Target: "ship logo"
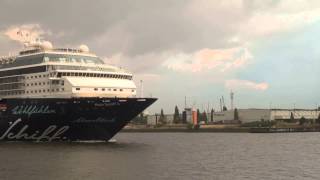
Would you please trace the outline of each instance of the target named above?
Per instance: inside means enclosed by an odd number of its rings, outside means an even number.
[[[63,126],[59,128],[59,127],[55,125],[51,125],[41,132],[40,131],[36,131],[32,133],[28,133],[25,131],[27,131],[29,127],[28,125],[24,125],[17,133],[13,133],[12,130],[13,129],[22,121],[21,119],[17,119],[16,121],[12,123],[6,131],[0,136],[0,140],[7,139],[5,138],[12,140],[21,140],[19,139],[38,141],[52,141],[58,139],[64,138],[66,137],[61,137],[69,128],[69,126]]]
[[[35,105],[24,105],[26,106],[20,105],[22,106],[17,106],[12,109],[12,114],[17,115],[27,114],[29,118],[32,114],[53,114],[57,112],[54,109],[50,109],[49,105],[43,105],[39,106]]]

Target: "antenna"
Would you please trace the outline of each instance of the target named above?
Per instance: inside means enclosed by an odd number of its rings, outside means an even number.
[[[184,98],[185,108],[186,110],[187,106],[187,101],[186,97],[187,99],[186,95]]]
[[[227,109],[226,104],[225,106],[224,96],[222,96],[222,111],[226,111]]]
[[[222,105],[224,108],[225,105],[224,96],[222,96]]]
[[[143,96],[143,80],[140,80],[140,95],[142,99]]]
[[[220,103],[220,111],[222,111],[222,102],[221,98],[219,99]]]

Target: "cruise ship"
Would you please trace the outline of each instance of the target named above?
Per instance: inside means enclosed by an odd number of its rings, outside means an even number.
[[[127,71],[125,69],[107,64],[96,55],[90,52],[86,45],[82,45],[78,48],[54,48],[50,42],[46,41],[36,41],[25,43],[25,48],[16,55],[0,57],[0,140],[9,141],[68,141],[91,140],[100,140],[107,141],[123,128],[127,123],[149,106],[156,101],[156,98],[149,98],[137,97],[137,89],[133,79],[133,75]]]

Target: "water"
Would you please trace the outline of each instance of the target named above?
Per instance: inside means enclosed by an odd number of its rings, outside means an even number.
[[[295,133],[273,134],[227,133],[121,133],[116,136],[117,143],[36,143],[4,142],[0,143],[0,174],[1,179],[95,179],[113,179],[117,180],[128,179],[184,179],[255,179],[320,179],[320,133]]]

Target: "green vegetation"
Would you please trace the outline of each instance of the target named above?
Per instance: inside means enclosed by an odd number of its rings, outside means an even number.
[[[227,111],[228,110],[226,106],[223,106],[223,111]]]
[[[302,116],[300,120],[299,118],[299,125],[303,125],[308,121]]]
[[[177,106],[175,106],[174,116],[173,123],[180,123],[181,122],[179,110]]]
[[[200,122],[201,116],[200,110],[198,108],[197,110],[197,121]]]
[[[212,107],[210,117],[210,121],[213,122],[213,118],[214,110]]]
[[[139,115],[135,117],[132,121],[133,124],[147,124],[147,116],[146,116],[142,113],[139,114]]]
[[[318,117],[315,122],[316,124],[320,124],[320,112],[318,116]]]
[[[239,120],[239,116],[237,108],[235,108],[234,111],[234,120]]]
[[[290,121],[293,122],[295,121],[293,113],[291,111],[290,116]]]
[[[162,108],[161,110],[159,119],[159,123],[164,124],[166,124],[166,115],[165,117],[164,112]]]
[[[201,116],[201,121],[203,121],[207,124],[208,123],[208,119],[207,116],[206,111],[203,111],[202,115]]]

